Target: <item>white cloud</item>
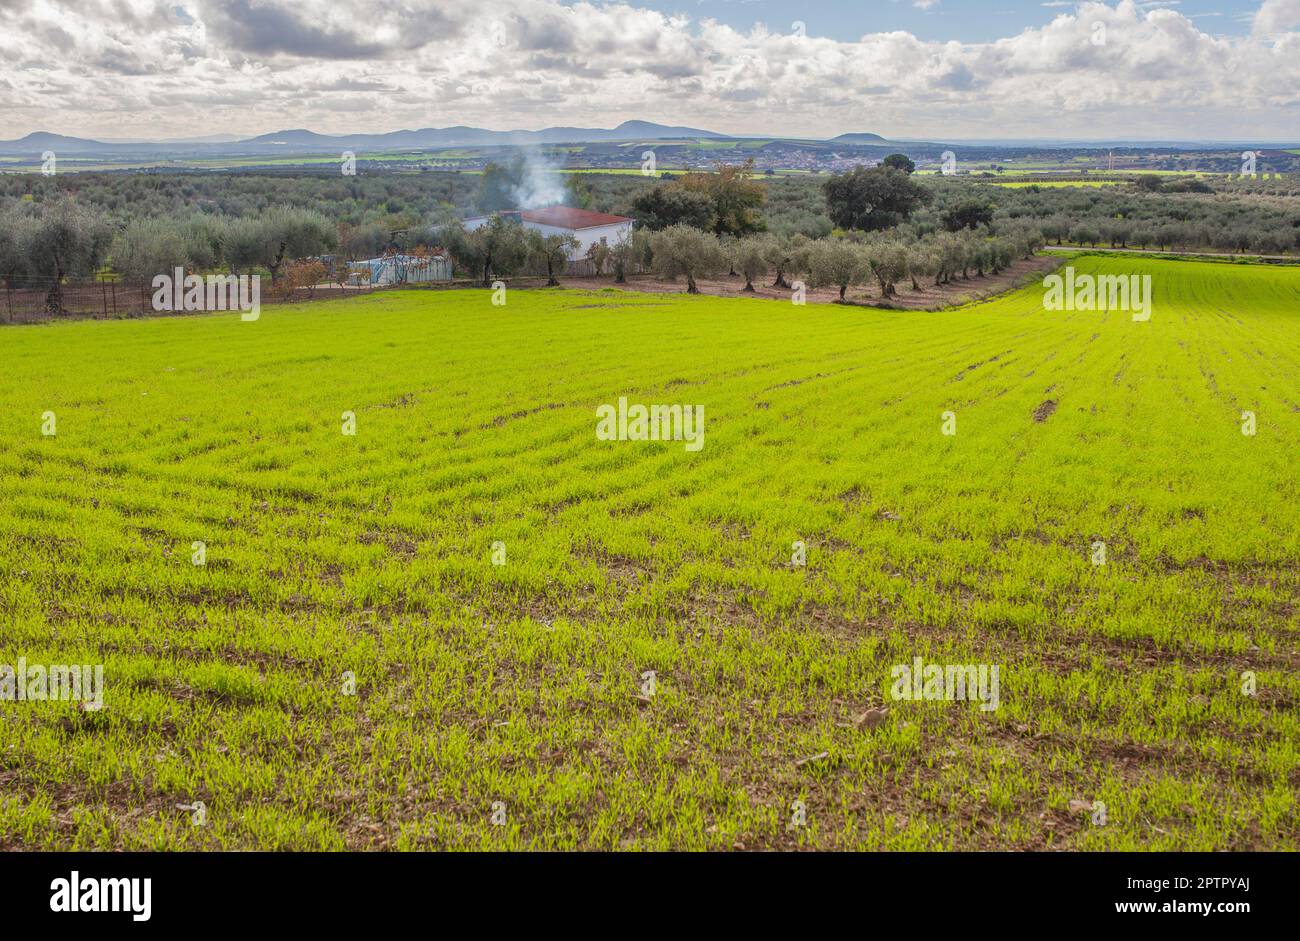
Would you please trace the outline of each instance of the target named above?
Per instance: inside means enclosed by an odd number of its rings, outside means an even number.
[[[1300,0],[1265,0],[1253,19],[1253,33],[1258,36],[1269,36],[1293,30],[1300,29]]]
[[[462,123],[499,128],[610,124],[632,117],[742,132],[824,136],[855,129],[910,137],[1053,136],[1283,137],[1295,133],[1300,75],[1299,0],[1263,0],[1252,37],[1228,39],[1201,32],[1192,19],[1164,5],[1083,3],[1046,25],[989,43],[927,42],[905,32],[873,33],[851,42],[756,27],[750,31],[617,3],[499,0],[490,5],[466,0],[179,0],[180,5],[136,0],[7,0],[0,4],[0,56],[10,66],[0,81],[0,112],[9,131],[44,129],[88,135],[173,137],[202,133],[251,134],[299,125],[330,132],[376,130]]]

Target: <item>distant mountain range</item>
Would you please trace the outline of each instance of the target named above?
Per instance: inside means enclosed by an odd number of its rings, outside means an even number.
[[[1012,140],[953,140],[945,144],[908,139],[889,139],[872,132],[849,132],[824,140],[763,135],[730,135],[692,127],[666,125],[630,119],[613,128],[550,127],[539,130],[500,131],[466,126],[335,135],[322,134],[306,129],[289,129],[247,138],[219,135],[153,140],[115,138],[96,140],[36,131],[18,140],[0,141],[0,156],[40,157],[47,150],[59,156],[96,156],[158,160],[164,156],[210,157],[327,154],[351,150],[360,153],[464,147],[483,147],[558,144],[593,144],[644,141],[677,141],[703,139],[746,141],[788,141],[796,146],[917,150],[959,145],[967,147],[1051,149],[1158,148],[1173,150],[1232,149],[1241,143],[1197,141]],[[1297,143],[1255,141],[1253,147],[1294,147]]]
[[[499,131],[463,126],[406,130],[376,134],[324,135],[301,129],[282,131],[256,137],[242,143],[331,150],[355,146],[375,149],[416,148],[427,147],[537,144],[548,143],[625,141],[648,139],[723,138],[729,135],[689,127],[666,126],[643,121],[627,121],[612,129],[569,127],[552,127],[537,131],[518,130]]]
[[[169,138],[156,140],[138,137],[107,137],[98,139],[103,143],[116,144],[137,144],[146,143],[169,144],[226,143],[237,142],[246,139],[238,135],[232,134],[214,134],[205,136],[191,137]]]
[[[690,127],[668,126],[631,119],[614,128],[552,127],[537,131],[521,130],[499,131],[463,126],[397,131],[373,134],[326,135],[303,129],[283,130],[242,140],[222,141],[206,139],[155,141],[100,141],[37,131],[18,140],[0,142],[0,154],[39,154],[47,150],[60,154],[97,153],[126,154],[177,150],[264,153],[278,151],[292,152],[319,151],[334,152],[347,149],[385,150],[464,146],[486,146],[704,138],[725,138],[729,135]]]
[[[734,136],[691,127],[664,125],[631,119],[613,128],[551,127],[535,131],[524,130],[500,131],[464,126],[393,131],[388,133],[327,135],[304,129],[289,129],[240,140],[222,140],[214,137],[152,141],[87,139],[37,131],[18,140],[0,142],[0,154],[38,155],[48,150],[60,154],[155,154],[161,152],[266,154],[276,152],[337,152],[350,149],[381,150],[416,149],[464,146],[492,146],[692,139],[701,138],[730,139]],[[875,133],[844,133],[830,143],[860,145],[886,145],[890,142]]]

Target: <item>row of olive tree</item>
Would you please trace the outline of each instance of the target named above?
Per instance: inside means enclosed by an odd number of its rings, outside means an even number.
[[[1059,244],[1067,243],[1091,247],[1107,245],[1120,249],[1201,250],[1239,254],[1249,252],[1278,255],[1295,250],[1300,244],[1300,237],[1295,230],[1255,225],[1233,225],[1214,227],[1205,224],[1169,223],[1158,225],[1111,220],[1100,222],[1073,223],[1067,217],[1053,217],[1041,222],[1040,227],[1047,238]]]
[[[699,293],[697,279],[732,271],[746,279],[743,291],[754,292],[754,281],[774,273],[773,287],[790,288],[795,277],[813,287],[838,287],[840,300],[845,300],[849,287],[875,280],[884,299],[895,295],[899,284],[909,280],[913,290],[921,290],[923,279],[940,286],[957,278],[967,279],[1004,272],[1017,258],[1028,257],[1043,247],[1043,234],[1033,227],[1019,227],[995,234],[986,228],[920,235],[898,230],[868,234],[857,232],[813,240],[799,234],[786,238],[763,234],[728,241],[690,226],[679,224],[647,235],[639,230],[629,242],[616,245],[610,252],[626,256],[627,261],[668,278],[685,277],[688,293]]]
[[[1107,226],[1121,239],[1126,226],[1135,238],[1154,235],[1175,249],[1260,252],[1300,250],[1300,175],[1254,180],[1203,177],[1214,194],[1187,191],[1196,181],[1165,179],[1156,193],[1134,186],[1000,186],[968,176],[911,176],[887,157],[885,170],[897,170],[902,176],[862,169],[855,184],[838,188],[839,222],[869,219],[888,221],[905,213],[909,225],[939,229],[955,223],[965,207],[992,207],[997,226],[1022,218],[1045,229],[1064,224],[1063,239],[1074,225],[1093,226],[1108,245]],[[471,212],[482,178],[453,172],[367,172],[351,178],[300,169],[273,174],[134,174],[83,172],[48,177],[0,173],[0,207],[20,202],[39,205],[72,193],[81,205],[99,208],[116,228],[142,217],[181,219],[194,215],[257,218],[278,205],[314,209],[346,227],[363,230],[351,258],[371,258],[390,248],[407,251],[418,245],[401,234],[449,204],[462,216]],[[571,186],[572,205],[634,217],[648,229],[684,222],[722,234],[738,234],[736,224],[789,235],[799,231],[814,238],[856,226],[833,223],[824,185],[828,178],[813,174],[710,174],[692,179],[690,187],[669,185],[677,180],[632,174],[573,174],[569,180],[582,180],[581,195]],[[741,218],[731,209],[738,205],[747,210]],[[915,187],[929,191],[928,201]]]
[[[137,218],[116,230],[100,211],[67,195],[38,204],[18,202],[0,211],[0,279],[12,287],[37,287],[47,291],[46,309],[53,314],[62,312],[62,287],[67,279],[95,277],[105,266],[128,280],[147,280],[180,267],[193,274],[225,268],[236,274],[260,268],[269,272],[275,283],[288,263],[329,250],[336,243],[336,227],[318,212],[277,206],[255,217],[193,216],[185,219]]]
[[[110,262],[113,269],[130,280],[146,280],[179,267],[199,273],[224,268],[238,274],[265,268],[275,284],[289,262],[330,251],[338,243],[337,227],[319,212],[288,207],[273,207],[261,215],[244,217],[196,216],[187,219],[143,218],[130,221],[113,242]]]

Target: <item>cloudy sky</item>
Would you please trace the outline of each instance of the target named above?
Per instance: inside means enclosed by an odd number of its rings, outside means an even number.
[[[333,133],[465,124],[498,129],[612,125],[635,118],[744,134],[826,137],[852,130],[915,138],[1165,138],[1275,141],[1300,139],[1300,0],[1192,0],[1093,2],[994,0],[636,0],[625,3],[511,0],[0,0],[0,137],[13,138],[37,130],[100,138],[169,138],[224,134],[246,136],[298,126]]]

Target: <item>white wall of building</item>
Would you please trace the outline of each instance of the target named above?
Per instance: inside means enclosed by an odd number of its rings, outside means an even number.
[[[548,225],[525,222],[525,226],[538,231],[545,235],[573,233],[580,243],[577,249],[569,253],[569,260],[584,259],[590,246],[605,240],[610,247],[622,238],[630,238],[632,230],[632,221],[572,230]]]

